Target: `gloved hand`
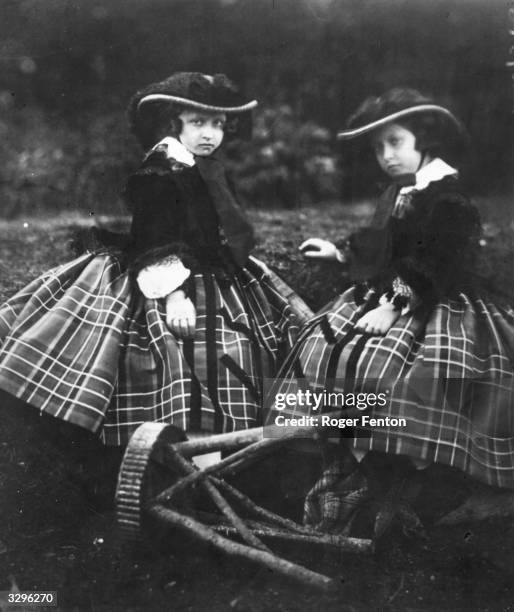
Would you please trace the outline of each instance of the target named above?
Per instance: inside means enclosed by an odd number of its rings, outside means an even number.
[[[300,245],[299,249],[305,257],[309,258],[338,261],[343,264],[345,261],[344,255],[332,242],[318,238],[309,238]]]
[[[176,336],[180,338],[193,338],[196,324],[196,310],[191,300],[187,298],[183,290],[179,289],[169,294],[166,298],[166,323],[171,332]]]

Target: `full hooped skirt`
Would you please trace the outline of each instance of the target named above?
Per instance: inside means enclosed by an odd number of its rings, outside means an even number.
[[[267,420],[274,423],[276,416],[319,416],[321,412],[312,405],[288,405],[281,399],[280,411],[276,411],[276,393],[295,393],[302,387],[321,394],[326,391],[340,394],[331,398],[327,394],[319,396],[329,400],[322,409],[328,411],[341,408],[345,395],[354,403],[357,392],[373,394],[384,393],[383,407],[372,395],[365,415],[381,420],[376,427],[359,418],[356,429],[341,432],[355,448],[399,454],[456,467],[491,485],[514,488],[514,315],[480,299],[460,294],[458,299],[444,301],[431,310],[401,317],[384,337],[356,332],[355,323],[364,313],[377,306],[378,297],[373,290],[358,286],[348,290],[314,317],[301,331],[296,345],[291,353],[269,398],[272,408]],[[406,425],[399,424],[391,419],[405,419]]]
[[[270,278],[260,266],[251,261],[230,284],[220,284],[212,273],[195,274],[193,285],[197,319],[194,340],[178,340],[166,327],[163,300],[145,299],[115,254],[85,254],[44,274],[10,299],[0,310],[0,388],[51,415],[98,433],[107,445],[124,445],[138,425],[146,421],[165,422],[181,428],[217,432],[237,430],[259,425],[262,417],[262,377],[275,374],[280,353],[290,348],[296,329],[290,306],[275,288]]]

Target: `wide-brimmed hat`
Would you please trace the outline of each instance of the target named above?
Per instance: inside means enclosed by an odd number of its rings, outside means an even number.
[[[208,112],[238,113],[250,110],[257,106],[257,100],[252,100],[247,102],[243,101],[236,86],[223,74],[208,75],[196,72],[178,72],[164,80],[152,84],[137,93],[131,101],[131,106],[140,111],[146,106],[156,102],[167,102]]]
[[[387,124],[408,118],[422,117],[431,122],[433,126],[446,131],[448,140],[458,140],[466,137],[466,130],[458,118],[448,109],[436,103],[416,90],[404,88],[395,88],[378,97],[367,98],[364,102],[350,118],[345,129],[337,134],[339,140],[351,140],[370,133],[382,127]]]
[[[145,147],[153,144],[154,137],[153,133],[164,117],[172,116],[185,108],[214,113],[218,112],[240,117],[239,126],[239,131],[243,136],[251,129],[251,110],[257,106],[257,100],[244,101],[236,85],[224,74],[209,75],[197,72],[178,72],[163,80],[153,83],[136,93],[132,98],[129,104],[127,113],[130,124],[135,134]]]

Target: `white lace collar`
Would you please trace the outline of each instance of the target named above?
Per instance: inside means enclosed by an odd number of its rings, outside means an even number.
[[[435,158],[420,169],[416,174],[416,182],[414,185],[401,188],[400,193],[408,193],[414,190],[419,191],[424,189],[432,182],[440,180],[446,176],[454,175],[458,175],[458,171],[440,158]]]
[[[195,166],[195,161],[194,156],[178,139],[171,137],[165,137],[152,148],[152,151],[159,150],[161,151],[165,149],[167,158],[171,158],[188,166]]]

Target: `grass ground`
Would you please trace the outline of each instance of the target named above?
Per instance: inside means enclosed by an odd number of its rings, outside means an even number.
[[[58,590],[60,610],[210,610],[214,611],[315,610],[339,611],[390,610],[512,610],[514,601],[514,527],[511,521],[497,519],[449,528],[435,527],[435,521],[459,501],[472,484],[459,474],[436,466],[429,469],[425,488],[416,503],[429,532],[429,542],[421,544],[393,538],[376,557],[360,557],[335,551],[282,547],[283,555],[336,578],[340,590],[328,597],[298,586],[255,566],[230,559],[177,534],[158,543],[149,541],[138,550],[119,549],[109,487],[97,481],[107,478],[109,463],[94,444],[75,449],[59,441],[59,436],[44,437],[23,418],[18,406],[3,405],[0,433],[0,590],[10,590],[13,580],[21,590]],[[312,235],[336,239],[365,220],[371,209],[364,205],[348,207],[332,204],[316,209],[251,213],[262,238],[257,254],[273,267],[317,308],[349,282],[334,270],[305,264],[296,253],[297,244]],[[2,301],[43,271],[69,257],[68,245],[75,229],[90,220],[71,216],[44,220],[24,219],[0,223],[0,297]],[[286,507],[293,516],[301,511],[301,500],[316,471],[304,455],[290,453],[276,460],[280,463],[247,478],[262,487],[267,504]],[[501,201],[494,207],[482,202],[486,220],[486,262],[494,277],[507,287],[511,275],[513,230],[508,202]],[[7,608],[0,596],[0,610]]]

